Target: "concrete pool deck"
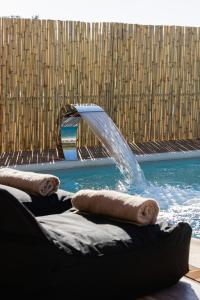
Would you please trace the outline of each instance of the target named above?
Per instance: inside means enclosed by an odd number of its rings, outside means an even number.
[[[156,292],[150,295],[149,295],[142,297],[136,299],[138,300],[199,300],[200,298],[200,284],[196,282],[193,280],[188,279],[187,277],[183,277],[176,285],[170,287]]]
[[[194,267],[196,267],[200,269],[200,239],[196,239],[192,238],[190,247],[190,251],[189,264]],[[199,279],[200,281],[200,278]]]

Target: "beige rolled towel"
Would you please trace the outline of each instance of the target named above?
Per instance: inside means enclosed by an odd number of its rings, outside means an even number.
[[[143,225],[152,224],[156,222],[159,211],[159,207],[157,201],[153,199],[148,199],[140,196],[136,196],[111,190],[79,190],[72,198],[72,204],[76,209],[80,211],[103,215],[118,219]]]
[[[34,173],[36,172],[21,171],[9,168],[0,168],[0,184],[2,184],[17,188],[32,194],[39,194],[43,196],[48,196],[52,194],[58,190],[60,183],[60,181],[58,177],[48,174]]]

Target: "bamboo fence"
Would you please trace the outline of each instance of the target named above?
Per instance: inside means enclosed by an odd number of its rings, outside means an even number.
[[[87,23],[83,22],[9,18],[0,18],[0,152],[6,152],[33,149],[44,149],[55,148],[58,131],[57,121],[62,107],[68,103],[94,103],[103,107],[119,128],[126,139],[130,142],[136,142],[179,139],[195,139],[200,137],[200,28],[171,26],[152,26],[116,23]],[[93,145],[99,143],[87,126],[82,123],[79,134],[79,145]]]

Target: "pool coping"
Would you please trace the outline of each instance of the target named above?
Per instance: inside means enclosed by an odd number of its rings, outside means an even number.
[[[195,238],[191,238],[190,248],[189,257],[189,263],[192,269],[192,267],[199,268],[200,270],[200,254],[199,256],[200,250],[200,239]]]
[[[8,167],[18,169],[20,170],[35,171],[47,171],[59,169],[59,170],[64,169],[77,168],[89,166],[97,166],[112,165],[116,162],[110,157],[105,157],[107,158],[98,158],[78,160],[64,160],[39,163],[35,163],[19,165],[12,165]],[[179,151],[158,153],[144,154],[135,155],[137,161],[140,162],[150,162],[155,161],[168,160],[195,158],[200,158],[200,150],[188,150],[186,151]]]

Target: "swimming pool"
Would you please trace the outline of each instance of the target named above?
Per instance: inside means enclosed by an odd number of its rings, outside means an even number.
[[[93,167],[78,168],[52,171],[51,173],[59,177],[61,181],[61,188],[74,192],[79,190],[88,188],[97,189],[112,189],[127,192],[133,194],[139,194],[146,197],[154,197],[159,203],[161,212],[160,213],[160,217],[174,222],[183,221],[189,222],[193,229],[193,236],[200,239],[200,159],[179,159],[177,160],[147,162],[140,162],[140,166],[144,173],[146,180],[146,184],[143,189],[138,191],[137,187],[129,186],[126,184],[123,177],[119,171],[114,165]]]

